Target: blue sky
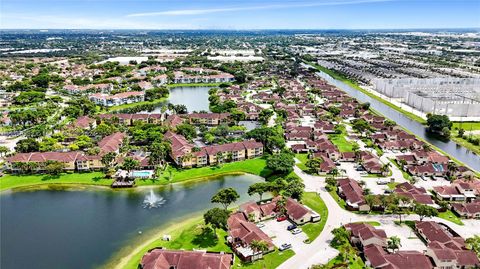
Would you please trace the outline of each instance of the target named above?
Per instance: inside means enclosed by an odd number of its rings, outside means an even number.
[[[411,28],[451,28],[480,27],[480,0],[307,0],[296,1],[286,0],[282,1],[274,0],[125,0],[1,0],[0,9],[0,28],[7,29],[29,28],[38,29],[63,29],[67,28],[82,29],[388,29]]]

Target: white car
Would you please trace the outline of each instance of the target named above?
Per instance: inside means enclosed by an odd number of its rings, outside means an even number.
[[[265,224],[263,222],[260,222],[255,225],[259,228],[261,228],[265,227]]]
[[[302,232],[300,229],[296,228],[296,229],[291,230],[291,233],[294,235],[298,234]]]

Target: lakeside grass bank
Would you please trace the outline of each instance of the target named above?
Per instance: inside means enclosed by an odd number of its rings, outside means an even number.
[[[163,172],[158,179],[148,179],[144,180],[140,179],[136,179],[136,186],[161,186],[173,183],[180,183],[208,179],[213,177],[227,175],[250,174],[266,177],[272,173],[266,167],[266,160],[261,157],[256,159],[251,159],[239,162],[226,163],[219,167],[208,167],[185,169],[181,170],[171,167],[166,170],[172,171],[172,180],[168,180],[169,172]],[[31,187],[43,185],[68,185],[72,186],[76,185],[81,186],[89,185],[94,186],[102,186],[109,187],[113,181],[112,179],[106,179],[103,172],[90,172],[86,173],[63,173],[57,176],[45,174],[21,175],[13,175],[7,174],[0,178],[0,192],[11,189]]]
[[[185,250],[202,249],[218,252],[222,251],[232,253],[232,251],[226,242],[227,231],[218,229],[214,232],[209,226],[205,226],[201,214],[195,214],[180,220],[174,221],[148,233],[140,238],[135,244],[130,244],[122,249],[109,260],[102,268],[127,269],[136,269],[143,255],[149,250],[158,247],[163,247],[169,249],[181,249]],[[280,252],[277,250],[264,256],[264,258],[253,263],[242,263],[238,257],[235,258],[234,268],[262,269],[263,268],[272,269],[277,267],[286,260],[294,255],[294,251],[290,250]],[[170,242],[162,240],[164,234],[170,235],[172,239]],[[142,243],[137,242],[143,239],[147,240]],[[132,245],[138,246],[133,249]]]

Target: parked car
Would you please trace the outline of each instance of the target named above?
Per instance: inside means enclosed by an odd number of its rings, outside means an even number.
[[[277,218],[277,222],[279,222],[287,220],[287,216],[278,216]]]
[[[298,234],[302,232],[300,229],[296,228],[292,230],[291,229],[291,233],[294,235]]]
[[[296,224],[292,224],[288,226],[287,229],[289,231],[293,230],[293,229],[297,228],[297,225]]]
[[[283,251],[291,248],[292,246],[291,244],[285,243],[283,244],[279,247],[279,251]]]
[[[263,222],[260,222],[255,225],[259,228],[261,228],[265,227],[265,224]]]
[[[429,180],[427,179],[429,178],[425,176],[421,176],[421,179],[425,181]]]

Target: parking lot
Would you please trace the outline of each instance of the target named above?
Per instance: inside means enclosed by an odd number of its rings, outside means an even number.
[[[294,251],[301,250],[301,247],[306,244],[302,242],[308,238],[304,232],[294,235],[289,231],[287,229],[288,226],[293,224],[287,220],[281,222],[277,222],[275,218],[271,220],[264,221],[265,225],[261,230],[265,232],[268,236],[272,238],[272,240],[276,247],[280,247],[282,244],[287,243],[291,244]]]

